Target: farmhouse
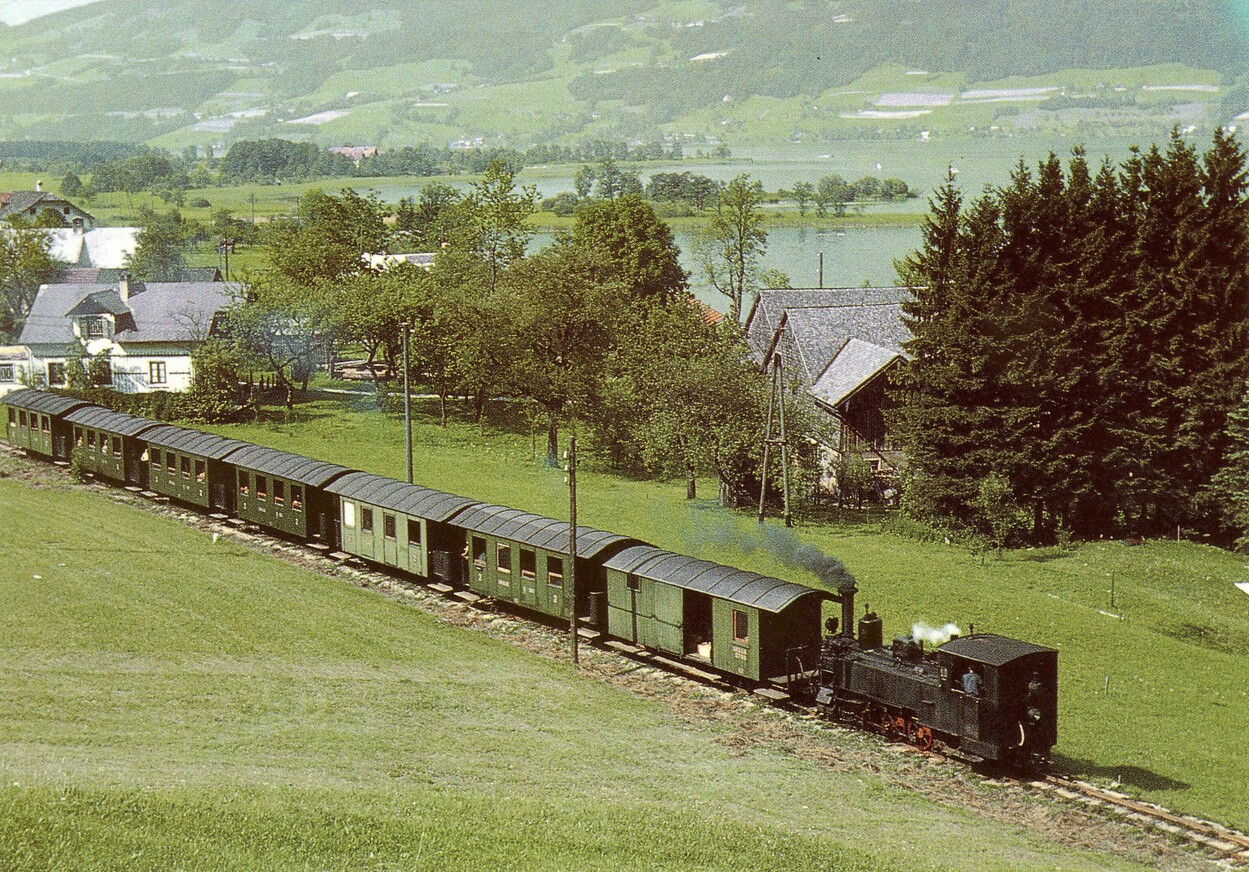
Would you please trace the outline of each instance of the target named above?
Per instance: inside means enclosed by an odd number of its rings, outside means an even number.
[[[901,304],[911,293],[905,288],[762,289],[747,318],[745,328],[749,347],[761,365],[769,370],[779,364],[789,384],[797,384],[834,423],[832,444],[826,446],[830,470],[845,456],[862,456],[884,482],[894,476],[903,458],[888,429],[885,416],[889,402],[886,389],[891,375],[907,360],[903,345],[911,336],[902,319]],[[824,484],[830,487],[835,484],[830,473]]]
[[[70,228],[61,228],[45,231],[50,237],[49,254],[54,258],[72,267],[120,270],[125,268],[137,249],[140,227],[113,227],[89,229],[79,226]]]
[[[40,189],[35,191],[0,192],[0,220],[11,221],[16,218],[32,223],[47,210],[58,217],[62,226],[89,229],[95,227],[95,218],[89,213],[60,196]]]
[[[66,364],[70,359],[85,358],[102,361],[104,382],[120,392],[185,391],[190,387],[192,371],[190,355],[194,349],[214,332],[217,316],[232,303],[239,292],[237,285],[220,282],[137,283],[124,276],[117,283],[62,283],[41,286],[18,341],[29,350],[27,379],[32,385],[65,386],[67,379]]]

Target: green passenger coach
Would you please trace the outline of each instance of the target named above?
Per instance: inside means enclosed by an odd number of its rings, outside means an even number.
[[[348,472],[347,468],[270,448],[247,444],[226,455],[226,462],[234,467],[234,489],[235,513],[237,517],[295,537],[311,539],[329,547],[337,547],[337,498],[323,490],[326,485]]]
[[[804,586],[642,545],[634,545],[605,560],[608,602],[608,634],[643,646],[707,664],[718,670],[753,680],[783,683],[791,676],[809,673],[818,667],[822,605],[828,594]]]
[[[467,586],[476,593],[517,604],[562,619],[568,619],[565,572],[569,555],[569,526],[567,522],[542,517],[501,506],[479,504],[466,509],[454,517],[453,524],[466,532],[464,558],[467,563]],[[579,618],[588,618],[592,626],[603,627],[606,618],[605,587],[601,558],[639,540],[580,526],[577,530],[577,561],[576,565],[577,611]]]
[[[142,437],[148,431],[162,425],[157,421],[116,412],[97,406],[86,406],[64,415],[64,420],[72,425],[74,446],[82,460],[83,468],[97,476],[123,482],[128,485],[146,489],[148,469],[146,458],[146,443]]]
[[[11,392],[0,399],[0,405],[5,407],[3,414],[5,423],[4,438],[10,444],[34,454],[60,461],[69,461],[72,448],[71,427],[62,419],[65,414],[89,404],[84,401],[32,389],[26,388]]]
[[[148,488],[161,495],[223,514],[234,512],[234,482],[233,467],[222,461],[227,455],[250,444],[242,441],[173,426],[167,425],[152,429],[143,435],[147,444]]]
[[[351,472],[326,486],[326,491],[339,498],[340,548],[344,552],[425,578],[438,578],[445,582],[459,582],[458,564],[464,537],[444,523],[453,515],[476,502],[469,499],[363,472]]]

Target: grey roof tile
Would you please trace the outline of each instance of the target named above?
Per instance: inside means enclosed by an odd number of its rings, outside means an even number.
[[[810,394],[830,406],[836,406],[843,402],[860,387],[896,360],[906,357],[898,349],[879,346],[853,337],[845,344],[810,388]]]

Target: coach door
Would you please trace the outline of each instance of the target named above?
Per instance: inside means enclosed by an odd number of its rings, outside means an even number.
[[[127,438],[124,457],[124,477],[127,484],[133,485],[146,489],[148,484],[148,463],[149,455],[146,445],[133,438]]]

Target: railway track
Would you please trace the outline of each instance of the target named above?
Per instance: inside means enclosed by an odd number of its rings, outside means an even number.
[[[489,599],[442,584],[392,576],[374,569],[360,560],[343,554],[333,555],[299,542],[283,539],[251,526],[238,526],[167,504],[168,500],[153,500],[145,496],[100,484],[120,501],[149,506],[210,533],[256,543],[304,565],[314,565],[350,582],[419,602],[427,597],[499,614]],[[1037,793],[1062,801],[1105,810],[1128,822],[1186,840],[1206,850],[1226,869],[1249,868],[1249,836],[1221,825],[1171,811],[1163,807],[1075,779],[1049,774],[1024,782]],[[597,633],[581,630],[583,636],[597,648],[636,663],[643,663],[722,691],[750,692],[720,676],[625,643],[601,639]],[[816,708],[786,694],[756,690],[753,695],[763,702],[814,718]],[[915,752],[966,765],[974,761],[949,748]],[[0,445],[2,454],[31,462],[22,453]],[[509,616],[522,621],[532,619],[508,611]],[[566,629],[554,628],[557,632],[566,633]]]

